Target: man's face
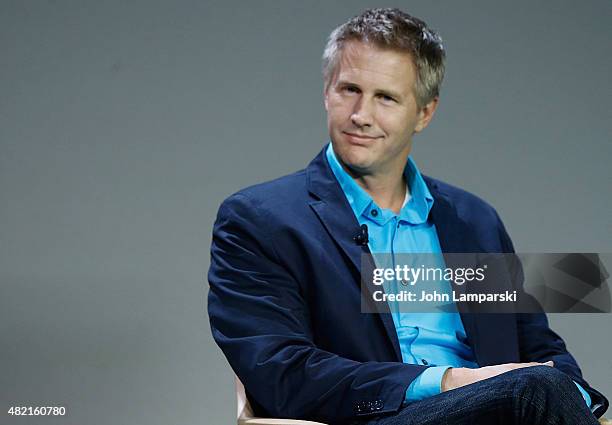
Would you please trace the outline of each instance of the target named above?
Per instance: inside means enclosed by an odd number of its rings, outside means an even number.
[[[371,44],[355,41],[346,43],[331,82],[324,94],[326,108],[328,115],[328,127],[334,150],[340,161],[352,175],[382,175],[402,171],[411,149],[413,134],[425,128],[432,116],[438,100],[432,102],[419,111],[417,107],[414,91],[416,79],[416,71],[410,54],[388,49],[382,49]]]

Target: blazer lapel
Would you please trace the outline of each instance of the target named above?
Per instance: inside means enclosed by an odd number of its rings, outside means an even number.
[[[432,221],[435,225],[443,254],[465,253],[478,252],[478,247],[468,226],[465,222],[458,217],[456,209],[452,204],[448,197],[439,190],[437,184],[427,177],[424,177],[430,191],[434,199],[431,214]],[[480,342],[482,339],[479,333],[479,325],[478,315],[469,312],[462,305],[458,305],[458,309],[467,337],[469,344],[472,348],[477,359],[480,360]],[[447,267],[462,267],[456,261],[458,257],[451,255],[444,255]],[[466,289],[459,286],[460,290]]]
[[[514,361],[518,361],[517,345],[512,342],[516,339],[516,326],[513,320],[514,316],[506,314],[491,314],[471,312],[463,305],[457,305],[460,315],[469,343],[473,350],[478,364],[482,366]],[[448,197],[439,190],[435,182],[426,177],[426,181],[434,199],[434,203],[431,212],[433,221],[436,227],[441,247],[444,254],[459,253],[475,254],[474,260],[482,250],[475,238],[474,231],[465,221],[458,217],[456,209]],[[444,255],[448,267],[466,267],[465,261],[458,261],[457,256]],[[469,285],[456,287],[460,291],[469,291]],[[502,334],[506,337],[501,341],[495,336]],[[492,341],[498,341],[491,345]]]
[[[358,245],[353,238],[360,232],[360,226],[343,192],[327,162],[324,148],[310,164],[306,169],[309,191],[314,198],[309,204],[327,231],[350,261],[357,275],[364,276],[372,276],[371,270],[375,267],[373,259],[368,247]],[[401,362],[402,358],[396,331],[387,303],[373,303],[381,319],[386,333],[392,344],[397,360]],[[373,289],[372,282],[365,279],[361,287],[371,293]]]

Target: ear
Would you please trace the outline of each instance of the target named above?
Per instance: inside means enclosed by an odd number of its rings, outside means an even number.
[[[432,119],[435,112],[437,108],[439,99],[440,98],[436,97],[427,104],[418,112],[418,116],[417,121],[415,128],[415,133],[421,132],[423,130],[427,127]]]
[[[325,85],[323,91],[323,95],[325,110],[328,111],[328,96],[329,86],[327,85]]]

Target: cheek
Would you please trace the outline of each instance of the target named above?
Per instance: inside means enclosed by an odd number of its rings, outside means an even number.
[[[397,131],[398,127],[402,125],[402,123],[396,121],[391,118],[383,110],[375,116],[375,123],[381,130],[387,134],[391,134]]]
[[[328,122],[334,124],[340,124],[345,122],[347,117],[346,113],[346,109],[341,107],[341,105],[330,105],[327,112],[328,118]]]
[[[404,114],[399,115],[391,114],[380,114],[377,122],[384,131],[390,134],[403,135],[411,133],[411,129],[414,125],[413,118]]]
[[[352,104],[351,100],[343,98],[337,95],[332,95],[328,97],[328,114],[336,116],[343,116],[347,114],[352,109]]]

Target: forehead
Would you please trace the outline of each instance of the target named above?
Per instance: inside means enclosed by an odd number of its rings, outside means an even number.
[[[372,44],[359,41],[349,41],[343,47],[336,71],[336,80],[349,81],[359,84],[365,84],[391,86],[396,90],[412,90],[416,79],[415,67],[411,55],[406,52],[379,47]]]

